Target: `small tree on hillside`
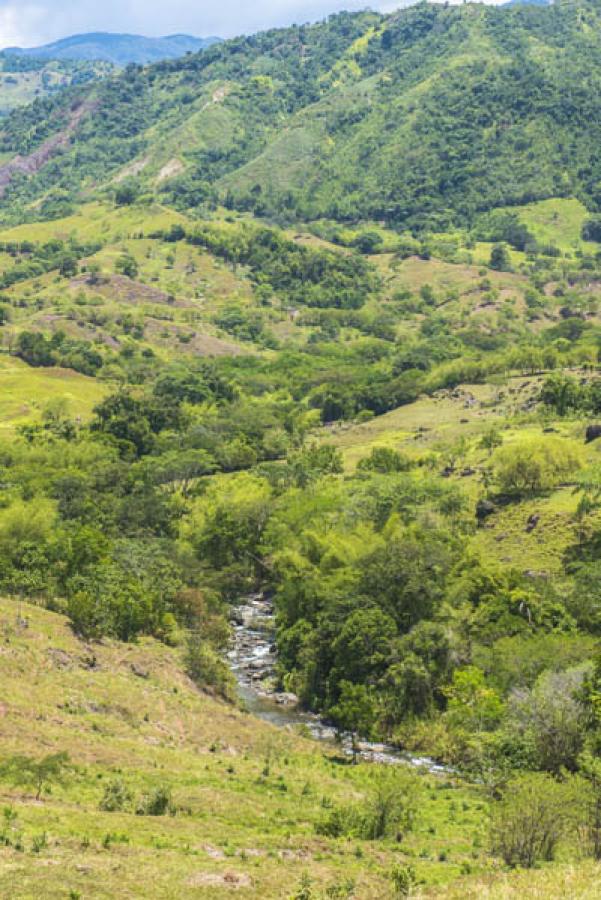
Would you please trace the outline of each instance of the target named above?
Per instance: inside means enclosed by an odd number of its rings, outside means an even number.
[[[65,751],[48,755],[39,760],[25,755],[16,755],[6,760],[0,767],[0,776],[9,780],[14,784],[35,790],[35,799],[40,800],[42,793],[47,791],[52,784],[64,784],[66,779],[69,767],[69,755]]]
[[[115,265],[116,272],[125,276],[131,279],[135,279],[139,273],[138,265],[134,257],[128,253],[124,253],[117,261]]]
[[[589,753],[585,753],[579,759],[580,773],[586,781],[586,792],[584,826],[585,835],[590,852],[596,860],[601,860],[601,760]]]
[[[558,843],[567,830],[573,811],[571,785],[563,784],[545,774],[532,774],[515,779],[509,783],[492,811],[491,834],[491,851],[511,867],[531,868],[541,861],[553,861]]]
[[[509,271],[511,268],[511,262],[508,250],[505,244],[497,244],[492,247],[490,258],[490,267],[498,271]]]

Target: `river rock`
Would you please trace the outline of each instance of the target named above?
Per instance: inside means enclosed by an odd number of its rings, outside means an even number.
[[[290,692],[279,692],[274,695],[274,699],[279,705],[286,706],[296,706],[299,702],[299,698],[294,693]]]

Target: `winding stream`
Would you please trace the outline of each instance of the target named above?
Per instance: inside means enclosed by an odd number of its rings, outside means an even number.
[[[300,725],[306,726],[315,739],[333,744],[336,736],[335,729],[317,716],[299,709],[295,695],[278,692],[273,688],[276,658],[275,645],[275,617],[272,603],[259,593],[248,597],[236,608],[234,616],[234,643],[228,655],[231,669],[237,679],[240,696],[249,712],[278,727],[287,728]],[[392,764],[403,763],[426,769],[432,773],[443,774],[447,769],[428,758],[411,756],[387,744],[359,741],[359,754],[361,758],[373,762]],[[346,754],[352,755],[350,741],[342,744]]]

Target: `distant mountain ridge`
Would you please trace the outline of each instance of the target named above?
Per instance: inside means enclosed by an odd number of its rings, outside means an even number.
[[[180,34],[157,38],[146,37],[138,35],[97,32],[70,36],[52,43],[37,47],[29,48],[10,47],[1,52],[6,55],[35,57],[39,59],[66,60],[99,61],[109,62],[117,66],[122,66],[132,63],[145,64],[180,58],[189,52],[195,53],[221,41],[218,37],[197,38],[193,36]]]

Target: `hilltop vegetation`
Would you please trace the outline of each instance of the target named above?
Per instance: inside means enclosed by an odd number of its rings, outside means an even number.
[[[6,855],[26,880],[26,895],[96,895],[74,860],[85,852],[114,895],[115,859],[128,890],[138,891],[141,868],[159,896],[216,896],[230,883],[243,896],[341,897],[438,896],[589,896],[599,859],[601,544],[601,217],[596,192],[598,4],[503,8],[419,6],[389,16],[341,14],[321,24],[236,39],[184,59],[126,72],[12,113],[1,132],[7,162],[0,169],[0,334],[2,338],[0,462],[0,588],[8,638],[2,665],[16,679],[27,653],[37,668],[44,719],[33,739],[31,690],[6,702],[0,785],[7,798]],[[236,709],[236,689],[226,656],[238,602],[257,591],[274,602],[278,663],[267,689],[285,693],[332,724],[342,740],[372,739],[433,758],[452,769],[439,780],[331,761],[305,738],[287,733],[277,770],[260,747],[277,740],[272,730]],[[42,812],[25,789],[53,804],[53,827],[42,837]],[[196,836],[209,807],[217,813],[210,840]],[[538,877],[506,874],[540,865]],[[66,859],[68,881],[49,862]],[[48,638],[51,663],[37,662]]]
[[[35,100],[52,96],[67,87],[86,84],[106,76],[113,70],[111,66],[97,61],[87,62],[73,62],[39,58],[20,57],[5,51],[0,54],[0,116],[6,115],[16,108],[30,104]]]

